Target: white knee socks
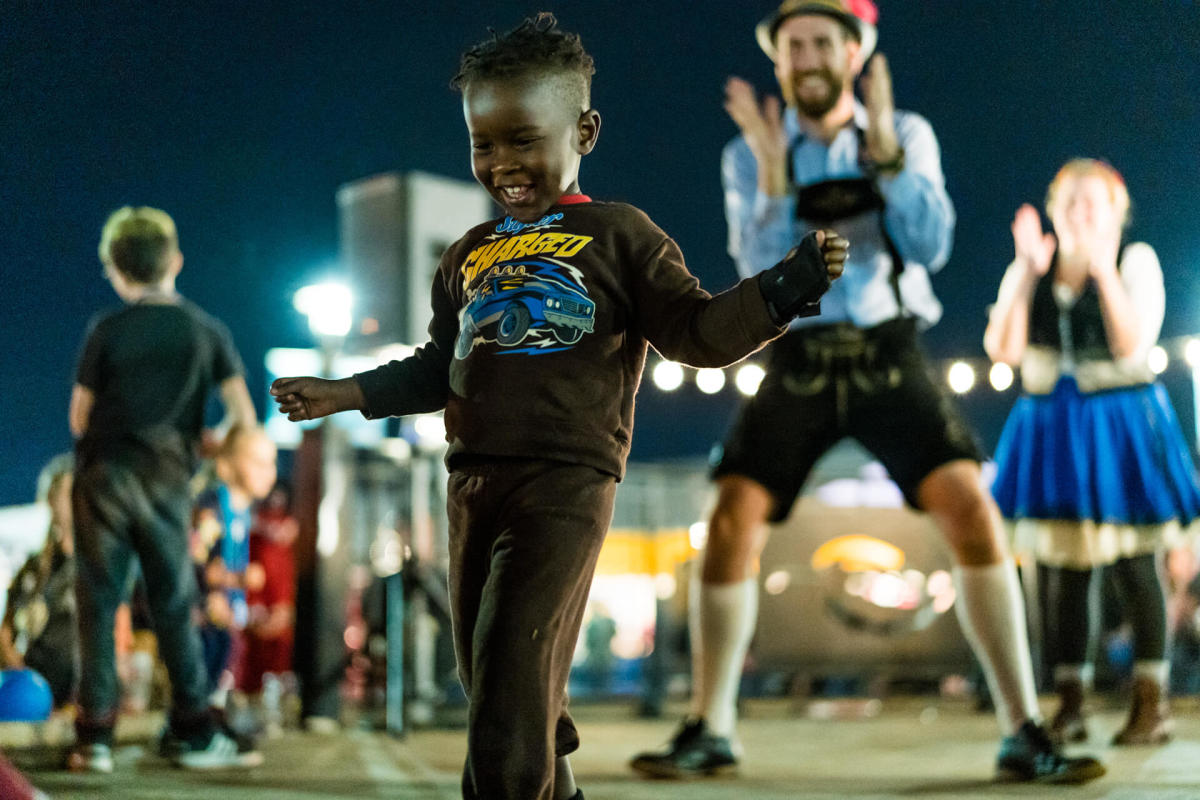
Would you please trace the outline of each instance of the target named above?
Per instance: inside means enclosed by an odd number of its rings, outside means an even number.
[[[996,705],[997,717],[1003,731],[1009,735],[1026,720],[1040,720],[1021,593],[1014,563],[1010,560],[981,567],[955,567],[954,575],[959,597],[956,606],[960,625],[983,667]],[[732,736],[736,720],[736,703],[744,659],[755,629],[758,603],[757,581],[752,578],[735,584],[705,584],[696,573],[691,584],[689,616],[693,659],[693,688],[691,714],[705,718],[711,730],[717,735]]]
[[[689,601],[689,617],[693,670],[692,715],[705,718],[711,731],[720,736],[732,737],[736,720],[736,703],[745,656],[755,629],[758,606],[758,587],[754,578],[731,584],[703,584],[697,568],[691,582]]]
[[[998,722],[1006,736],[1012,733],[1026,720],[1039,721],[1040,717],[1033,675],[1023,602],[1015,564],[1010,558],[999,563],[985,566],[957,566],[953,571],[958,597],[955,605],[959,622],[964,634],[982,665],[995,703]]]

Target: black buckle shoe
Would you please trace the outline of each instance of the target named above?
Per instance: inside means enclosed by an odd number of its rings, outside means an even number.
[[[633,770],[649,777],[660,778],[682,779],[713,776],[736,771],[738,760],[733,756],[730,738],[712,734],[702,718],[685,720],[665,751],[641,753],[631,760],[630,765]]]
[[[1094,758],[1085,756],[1072,758],[1063,755],[1042,726],[1026,721],[1017,732],[1003,740],[996,764],[996,780],[1045,783],[1082,784],[1105,775],[1106,768]]]

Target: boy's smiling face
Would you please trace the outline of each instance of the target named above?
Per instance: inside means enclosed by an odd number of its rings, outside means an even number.
[[[575,111],[579,106],[572,104],[569,77],[552,75],[504,81],[494,80],[475,81],[464,88],[463,107],[471,143],[473,173],[478,181],[509,215],[522,222],[536,222],[563,194],[579,193],[578,174],[581,157],[593,150],[598,134],[601,119],[595,110]]]

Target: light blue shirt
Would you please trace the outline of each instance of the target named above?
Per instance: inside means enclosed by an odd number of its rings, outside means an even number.
[[[905,312],[917,317],[925,328],[939,321],[943,308],[933,292],[929,275],[944,266],[952,246],[955,211],[945,188],[938,142],[928,121],[913,112],[895,111],[895,123],[899,142],[905,152],[904,169],[896,175],[879,178],[877,184],[886,204],[885,225],[906,266],[899,279]],[[758,190],[757,163],[743,136],[728,143],[722,155],[722,177],[729,237],[727,247],[742,277],[748,277],[779,262],[807,231],[820,226],[795,219],[795,196],[771,197]],[[896,317],[900,311],[890,279],[893,265],[880,229],[879,212],[871,211],[831,225],[851,243],[844,274],[821,300],[821,315],[797,319],[792,327],[848,322],[860,327],[871,327]],[[858,133],[848,125],[827,145],[814,137],[803,137],[795,109],[788,108],[784,116],[796,183],[805,185],[831,179],[861,177]],[[865,107],[855,102],[854,124],[864,130],[868,124]]]

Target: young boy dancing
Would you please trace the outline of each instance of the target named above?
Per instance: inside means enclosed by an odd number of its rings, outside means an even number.
[[[125,597],[136,558],[144,575],[160,653],[170,676],[173,696],[167,735],[177,765],[197,769],[252,765],[262,758],[219,731],[210,712],[199,637],[191,616],[197,586],[187,545],[192,504],[189,485],[201,436],[205,404],[210,391],[218,387],[231,424],[253,424],[256,415],[244,380],[241,362],[226,327],[175,293],[175,280],[183,264],[173,220],[159,209],[125,207],[112,214],[103,229],[99,252],[105,275],[126,306],[94,321],[84,345],[70,406],[69,425],[77,440],[73,496],[77,570],[76,580],[81,656],[77,744],[67,761],[70,769],[111,772],[113,734],[119,702],[113,633],[116,610]]]
[[[580,743],[566,706],[565,687],[598,553],[611,518],[615,490],[629,451],[634,401],[649,344],[669,358],[701,366],[722,366],[737,361],[777,336],[795,314],[808,313],[842,268],[848,243],[833,232],[812,233],[778,265],[712,298],[686,269],[679,247],[641,211],[626,204],[597,202],[579,192],[578,167],[597,142],[601,116],[589,106],[593,62],[577,36],[558,30],[553,15],[544,14],[466,51],[452,84],[462,92],[475,176],[507,215],[475,227],[446,251],[434,280],[431,339],[412,356],[345,379],[281,378],[271,387],[282,412],[297,421],[352,409],[372,418],[444,409],[449,450],[450,591],[460,677],[469,701],[468,753],[463,778],[463,797],[556,800],[579,797],[566,756]]]

